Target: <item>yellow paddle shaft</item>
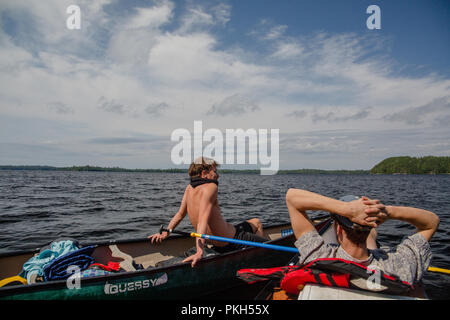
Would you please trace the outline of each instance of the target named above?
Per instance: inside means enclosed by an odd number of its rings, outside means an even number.
[[[429,266],[428,271],[432,272],[436,272],[441,273],[450,274],[450,270],[436,267],[430,267]]]
[[[191,234],[190,232],[190,236],[193,237],[202,238],[202,234],[192,232]]]

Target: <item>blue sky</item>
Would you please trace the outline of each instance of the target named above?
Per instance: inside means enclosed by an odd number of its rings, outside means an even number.
[[[254,0],[234,1],[130,1],[108,0],[91,1],[63,0],[28,1],[4,0],[0,5],[0,164],[72,166],[79,165],[119,166],[129,168],[175,168],[169,155],[175,143],[170,140],[171,133],[178,128],[193,130],[194,120],[202,120],[205,128],[280,129],[280,168],[368,169],[386,157],[402,155],[450,155],[450,92],[449,37],[450,5],[448,1],[367,1],[357,0],[335,1],[258,1]],[[81,30],[66,29],[66,7],[75,3],[81,8]],[[381,10],[381,30],[369,30],[366,26],[367,6],[377,4]]]

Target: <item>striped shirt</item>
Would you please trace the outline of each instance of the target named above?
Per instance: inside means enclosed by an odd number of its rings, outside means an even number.
[[[359,260],[352,257],[340,246],[336,244],[326,244],[323,239],[315,229],[303,235],[295,242],[295,246],[298,248],[300,255],[299,265],[303,265],[313,260],[320,258],[340,258],[358,263],[368,267],[382,269],[387,275],[394,275],[411,284],[420,281],[424,273],[428,269],[432,256],[430,246],[428,242],[420,233],[416,233],[410,236],[404,238],[398,246],[388,249],[384,249],[369,250],[369,258],[366,260]]]

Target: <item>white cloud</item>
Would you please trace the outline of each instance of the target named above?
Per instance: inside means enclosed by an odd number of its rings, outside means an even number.
[[[173,4],[169,2],[164,2],[163,4],[149,8],[137,8],[137,13],[122,27],[126,29],[130,29],[147,28],[145,27],[154,28],[158,28],[169,22],[172,17]]]
[[[185,36],[170,34],[164,34],[158,38],[158,42],[151,50],[149,54],[148,65],[154,75],[163,79],[185,82],[189,80],[207,80],[216,72],[220,70],[220,65],[215,63],[223,60],[217,56],[221,54],[213,51],[213,47],[215,44],[215,40],[211,35],[202,33],[190,34]]]
[[[382,119],[393,122],[403,122],[407,124],[414,125],[423,124],[430,115],[434,115],[438,123],[442,123],[438,120],[444,117],[450,117],[450,96],[435,99],[428,104],[417,107],[412,107],[390,114],[385,115]],[[448,126],[448,123],[444,124],[444,125]]]
[[[204,12],[202,8],[190,8],[187,14],[184,16],[181,28],[177,31],[181,33],[185,33],[193,30],[197,27],[206,27],[210,26],[214,24],[214,20],[212,14]]]
[[[181,19],[181,24],[177,31],[178,34],[185,34],[191,32],[202,32],[209,29],[213,27],[223,27],[227,24],[230,19],[231,6],[224,3],[215,4],[213,3],[206,4],[206,6],[197,5],[192,3],[188,5],[186,12],[183,15]]]
[[[219,3],[219,4],[213,7],[212,10],[214,13],[215,18],[217,22],[223,26],[227,24],[230,21],[231,17],[231,6],[225,3]]]
[[[256,38],[265,41],[269,41],[278,40],[284,37],[284,35],[289,26],[285,25],[277,25],[270,19],[263,18],[259,22],[257,26],[247,34]]]
[[[279,39],[285,32],[287,30],[288,26],[286,25],[278,25],[271,28],[270,29],[264,37],[264,39],[269,40]]]
[[[272,54],[272,56],[283,59],[292,59],[297,57],[302,54],[304,50],[302,46],[298,43],[292,42],[280,42],[277,46],[277,47],[276,51]]]
[[[172,2],[165,1],[149,8],[137,8],[134,15],[128,16],[113,27],[112,35],[108,42],[107,55],[117,64],[127,66],[139,66],[141,67],[147,63],[149,51],[157,44],[159,35],[161,37],[161,28],[165,25],[170,22],[173,17],[173,10],[174,6]]]

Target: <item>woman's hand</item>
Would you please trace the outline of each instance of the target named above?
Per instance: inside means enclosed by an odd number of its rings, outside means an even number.
[[[169,236],[169,233],[165,231],[161,233],[152,234],[154,235],[148,236],[148,237],[151,241],[152,244],[156,243],[160,243]]]

